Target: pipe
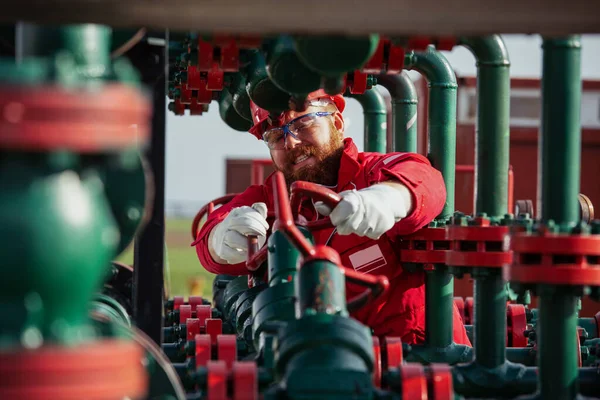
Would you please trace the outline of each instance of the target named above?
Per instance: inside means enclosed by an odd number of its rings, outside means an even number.
[[[427,79],[429,88],[428,127],[429,158],[433,166],[442,172],[447,193],[445,205],[441,213],[437,218],[442,220],[451,216],[454,211],[456,136],[456,118],[457,84],[455,75],[450,64],[443,55],[435,50],[433,46],[429,46],[426,52],[408,53],[405,60],[405,68],[418,71]],[[426,271],[426,342],[428,348],[447,348],[453,345],[453,277],[448,271],[448,267],[438,267],[433,271]]]
[[[581,79],[581,49],[580,36],[573,36],[543,39],[542,106],[542,120],[539,144],[541,164],[537,181],[541,183],[541,214],[543,223],[553,220],[561,232],[569,232],[579,219],[579,208],[578,199],[580,180],[581,131],[580,118],[582,88]],[[539,345],[540,389],[541,397],[545,399],[574,399],[577,395],[577,356],[573,344],[576,340],[577,324],[577,287],[558,287],[552,288],[544,286],[540,294],[539,314],[540,320]]]
[[[364,94],[346,94],[346,96],[356,99],[361,105],[363,109],[364,119],[364,148],[366,152],[386,153],[387,119],[387,110],[384,97],[374,86],[373,88],[366,90]]]
[[[456,138],[456,124],[457,82],[453,69],[445,57],[432,46],[429,46],[426,52],[408,53],[405,59],[405,68],[409,70],[415,70],[419,72],[428,80],[429,94],[428,117],[428,156],[433,166],[442,172],[447,194],[444,207],[437,219],[446,219],[452,216],[454,211],[455,191]]]
[[[418,95],[414,84],[407,72],[403,71],[401,74],[382,74],[377,77],[378,84],[384,86],[389,92],[391,97],[392,113],[392,149],[396,152],[417,152],[417,123]]]
[[[509,135],[510,77],[509,73],[510,63],[506,47],[499,34],[486,37],[461,38],[459,43],[469,49],[477,59],[477,91],[478,95],[475,157],[476,161],[475,214],[485,213],[491,218],[500,218],[508,212]],[[492,369],[505,364],[506,300],[506,292],[501,269],[494,270],[475,268],[473,274],[474,281],[475,313],[474,332],[475,362],[481,366]]]

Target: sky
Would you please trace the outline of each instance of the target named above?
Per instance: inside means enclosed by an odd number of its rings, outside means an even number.
[[[220,119],[217,102],[213,102],[210,106],[209,111],[201,116],[176,116],[167,110],[166,185],[165,199],[167,216],[172,215],[177,211],[189,216],[194,215],[197,210],[209,201],[225,194],[226,159],[269,159],[269,154],[265,145],[249,133],[234,131]],[[511,77],[528,78],[540,78],[542,63],[541,37],[537,35],[503,35],[511,62]],[[583,35],[582,40],[582,79],[600,80],[600,35]],[[363,125],[362,108],[356,100],[348,98],[346,109],[343,114],[346,124],[346,136],[352,137],[360,151],[363,149]],[[449,52],[443,52],[458,76],[476,76],[476,68],[474,56],[465,48],[460,46]],[[411,71],[411,77],[416,80],[420,74]],[[377,86],[380,90],[385,91],[383,87]]]

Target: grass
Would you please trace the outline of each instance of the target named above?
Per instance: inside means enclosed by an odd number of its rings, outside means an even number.
[[[200,264],[194,247],[190,246],[191,240],[190,230],[192,219],[167,219],[165,232],[166,246],[165,281],[170,283],[170,292],[169,297],[178,296],[182,296],[199,295],[211,299],[212,295],[212,282],[214,275],[206,271]],[[117,260],[118,261],[133,265],[133,246],[128,247]]]

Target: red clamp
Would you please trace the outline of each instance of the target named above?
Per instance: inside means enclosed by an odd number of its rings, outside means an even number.
[[[503,270],[505,280],[527,284],[539,284],[581,286],[600,286],[600,234],[563,234],[551,232],[547,227],[543,227],[536,233],[519,232],[512,235],[510,241],[510,246],[513,252],[514,262]]]
[[[504,251],[504,238],[510,233],[510,226],[492,226],[489,219],[485,217],[476,217],[470,221],[468,226],[459,225],[464,218],[459,217],[453,221],[459,223],[446,226],[446,239],[452,241],[452,249],[446,253],[446,265],[456,267],[483,268],[501,268],[512,261],[512,255],[510,251]]]

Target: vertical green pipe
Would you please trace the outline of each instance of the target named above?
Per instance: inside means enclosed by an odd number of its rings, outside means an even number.
[[[541,216],[544,221],[552,219],[558,224],[575,224],[579,218],[578,196],[580,183],[580,163],[581,141],[580,121],[581,99],[581,63],[580,54],[581,46],[578,36],[556,39],[547,39],[543,40],[542,113],[540,143],[541,157]]]
[[[428,81],[429,93],[428,122],[428,156],[434,167],[442,172],[447,193],[445,205],[438,219],[445,219],[451,216],[454,211],[456,138],[456,118],[457,84],[454,72],[450,64],[443,55],[435,50],[433,46],[429,46],[426,52],[412,53],[408,54],[405,60],[405,68],[415,70],[421,73]],[[445,267],[440,267],[426,273],[426,342],[428,346],[442,348],[453,344],[453,277]]]
[[[455,189],[456,145],[456,122],[457,82],[453,69],[445,57],[432,46],[429,46],[426,52],[408,53],[405,60],[405,68],[409,70],[415,70],[421,73],[428,80],[429,94],[428,117],[428,156],[433,166],[442,172],[447,193],[445,205],[438,219],[447,219],[454,213]]]
[[[495,270],[490,273],[474,275],[475,280],[474,291],[475,316],[474,333],[475,361],[480,365],[491,369],[504,364],[506,345],[505,339],[506,335],[506,297],[505,286],[501,276]]]
[[[502,217],[507,213],[508,193],[508,185],[510,122],[509,110],[510,104],[510,62],[507,50],[501,36],[497,35],[473,38],[460,38],[460,44],[471,50],[477,61],[477,116],[475,160],[476,188],[475,195],[476,213],[485,212],[490,217]]]
[[[576,304],[576,298],[571,291],[544,290],[540,295],[539,315],[540,317],[538,341],[539,358],[538,362],[541,399],[575,399],[578,392],[577,378],[578,372],[576,338],[577,327]]]
[[[472,52],[477,62],[477,102],[476,147],[475,151],[476,163],[475,213],[485,213],[492,218],[500,218],[507,213],[509,153],[510,145],[509,139],[510,108],[510,62],[505,44],[499,34],[485,37],[461,38],[460,43]],[[494,368],[505,363],[506,301],[506,291],[501,270],[487,270],[481,273],[475,271],[475,313],[476,317],[474,325],[475,359],[478,364],[490,368]]]
[[[540,172],[542,221],[552,220],[565,232],[578,221],[578,197],[579,189],[581,132],[580,119],[582,86],[581,79],[581,46],[579,35],[559,38],[543,38],[542,104],[542,119],[540,140],[541,164]],[[540,324],[539,363],[541,388],[541,397],[545,399],[574,399],[577,394],[577,354],[575,350],[577,319],[577,298],[574,290],[544,288],[540,295]]]
[[[392,123],[393,139],[392,148],[394,152],[417,152],[417,121],[418,99],[417,92],[414,83],[407,73],[404,70],[402,73],[393,75],[383,74],[377,77],[378,84],[384,86],[389,92],[391,97],[392,111]]]
[[[439,267],[431,271],[427,271],[426,276],[426,342],[428,346],[436,348],[445,348],[453,343],[453,276],[449,274],[446,267]]]
[[[387,111],[385,101],[383,95],[374,87],[365,91],[365,94],[347,94],[347,97],[355,98],[359,102],[363,108],[364,118],[364,147],[365,151],[370,152],[386,153],[387,117]]]

